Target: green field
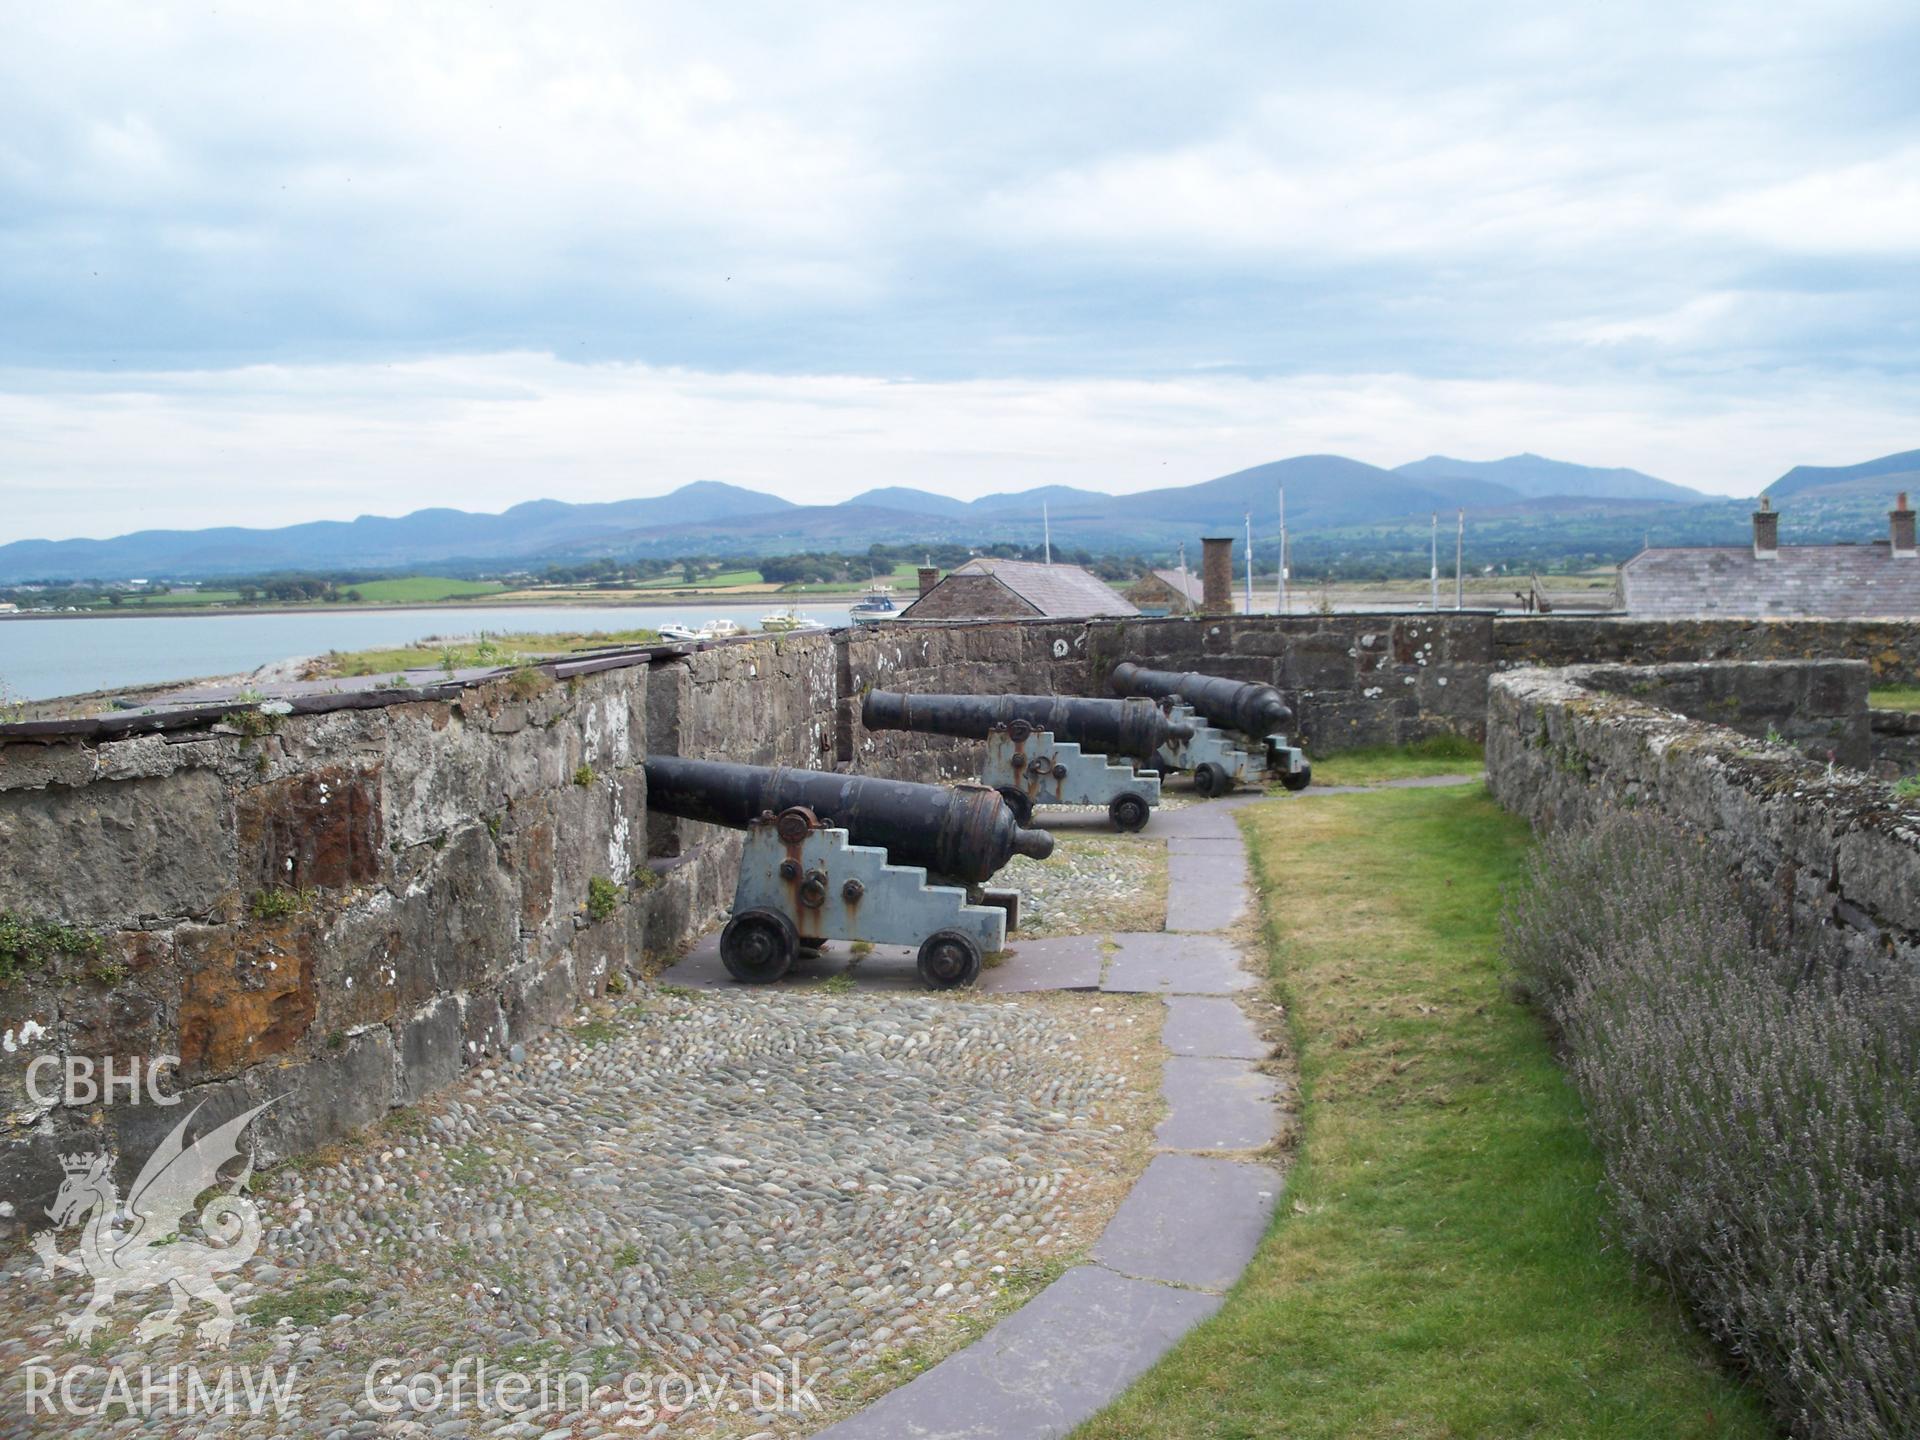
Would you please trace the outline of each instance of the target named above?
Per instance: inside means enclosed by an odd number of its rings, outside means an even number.
[[[1505,995],[1498,952],[1501,887],[1517,879],[1529,832],[1476,785],[1269,801],[1242,813],[1261,883],[1274,996],[1286,1009],[1303,1085],[1302,1131],[1280,1206],[1260,1250],[1219,1313],[1194,1331],[1114,1405],[1076,1432],[1085,1440],[1236,1440],[1325,1437],[1758,1437],[1774,1434],[1753,1394],[1731,1377],[1667,1295],[1602,1237],[1601,1164],[1585,1134],[1578,1101],[1535,1017]]]
[[[413,645],[346,652],[335,651],[322,658],[313,677],[390,675],[412,669],[455,669],[484,666],[511,666],[557,655],[614,646],[651,644],[659,640],[658,633],[648,628],[605,632],[563,632],[490,635],[450,642],[419,641]]]
[[[108,609],[114,608],[123,609],[188,607],[239,603],[240,596],[238,590],[206,589],[191,593],[146,594],[124,594],[118,607],[103,599],[91,608]]]
[[[1920,686],[1896,686],[1872,689],[1869,695],[1869,704],[1871,708],[1906,711],[1920,710]]]
[[[764,583],[759,570],[741,569],[700,576],[690,587],[679,572],[636,583],[632,588],[644,590],[716,589]]]
[[[365,603],[424,603],[499,593],[508,587],[498,581],[474,581],[432,576],[408,576],[363,582],[341,588],[357,592]]]

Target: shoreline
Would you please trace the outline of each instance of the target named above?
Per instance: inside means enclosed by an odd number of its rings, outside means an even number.
[[[746,597],[701,596],[661,599],[613,599],[495,600],[484,597],[439,601],[342,604],[318,606],[148,606],[77,611],[25,611],[0,613],[0,622],[32,620],[69,620],[153,618],[212,618],[248,615],[302,615],[329,616],[429,610],[433,611],[499,609],[627,609],[696,608],[703,604],[731,608],[773,602],[772,609],[851,605],[859,592],[850,592],[846,597],[800,598],[765,595]]]

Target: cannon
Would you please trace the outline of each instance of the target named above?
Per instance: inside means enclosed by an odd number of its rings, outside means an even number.
[[[1228,732],[1236,732],[1261,746],[1265,768],[1278,771],[1282,784],[1290,791],[1304,790],[1311,782],[1311,769],[1301,748],[1291,745],[1283,728],[1292,726],[1294,713],[1275,687],[1191,672],[1156,671],[1131,662],[1121,662],[1110,674],[1110,684],[1118,695],[1152,697],[1171,718],[1193,723],[1196,732],[1184,741],[1171,741],[1155,758],[1164,770],[1192,771],[1195,788],[1203,795],[1226,794],[1238,783],[1253,782],[1256,758]]]
[[[1106,806],[1111,823],[1125,832],[1143,829],[1160,798],[1159,774],[1107,760],[1109,754],[1146,761],[1166,746],[1192,738],[1194,725],[1167,716],[1149,701],[1025,695],[988,696],[868,692],[862,704],[862,722],[869,730],[904,730],[986,740],[981,780],[998,791],[1020,824],[1029,823],[1036,805]]]
[[[731,915],[720,939],[720,958],[731,976],[744,983],[770,983],[786,973],[803,948],[836,940],[917,945],[919,974],[934,989],[973,983],[986,955],[1004,948],[1006,932],[1017,922],[1017,895],[981,885],[1017,854],[1044,860],[1053,850],[1051,835],[1020,826],[994,791],[984,786],[946,787],[799,769],[656,756],[644,762],[651,810],[747,832]]]

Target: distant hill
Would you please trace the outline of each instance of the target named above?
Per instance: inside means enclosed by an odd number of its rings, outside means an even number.
[[[1205,533],[1239,535],[1250,515],[1257,538],[1276,534],[1279,490],[1285,486],[1288,523],[1298,537],[1319,533],[1345,547],[1404,546],[1433,513],[1461,509],[1512,536],[1511,553],[1625,556],[1647,535],[1730,532],[1743,501],[1720,516],[1707,496],[1631,470],[1599,469],[1523,455],[1486,463],[1432,457],[1392,471],[1337,455],[1305,455],[1271,462],[1206,481],[1115,496],[1063,485],[992,494],[970,502],[902,485],[876,488],[839,504],[810,506],[720,482],[701,481],[657,497],[588,504],[537,499],[495,515],[438,509],[265,529],[226,527],[197,531],[146,531],[103,540],[24,540],[0,546],[0,585],[44,579],[211,578],[286,570],[407,570],[430,566],[472,574],[597,557],[635,558],[697,553],[759,555],[808,550],[861,550],[873,544],[1038,542],[1044,506],[1056,545],[1115,553],[1165,554]],[[1788,527],[1851,535],[1907,469],[1920,472],[1920,450],[1843,470],[1795,469],[1772,487],[1774,494],[1860,494],[1860,499],[1801,508]]]
[[[932,515],[955,515],[968,513],[972,506],[969,502],[952,497],[907,487],[881,487],[864,492],[842,503],[847,507],[863,507]]]
[[[1584,499],[1658,500],[1679,503],[1707,503],[1717,497],[1627,468],[1597,468],[1557,461],[1527,453],[1490,462],[1466,461],[1438,455],[1397,467],[1395,473],[1431,482],[1453,479],[1479,479],[1502,485],[1525,497],[1573,497]]]
[[[1043,506],[1062,509],[1063,513],[1088,502],[1099,504],[1112,500],[1107,494],[1073,487],[1053,485],[1017,492],[999,492],[982,497],[972,503],[970,508],[977,513],[1001,513],[1011,511],[1040,516]]]
[[[1796,466],[1766,488],[1765,493],[1778,505],[1785,499],[1828,499],[1851,498],[1869,499],[1883,510],[1890,507],[1893,497],[1902,489],[1920,494],[1920,450],[1910,450],[1843,467]]]
[[[363,516],[349,522],[322,521],[272,529],[224,527],[195,531],[146,530],[106,540],[20,541],[0,547],[0,584],[47,577],[126,578],[134,576],[219,576],[293,569],[399,569],[448,560],[512,560],[534,554],[563,554],[602,535],[679,522],[713,522],[792,507],[786,500],[718,482],[704,481],[687,485],[665,496],[584,505],[543,499],[517,505],[500,514],[479,514],[444,508],[421,510],[398,517]]]
[[[1173,522],[1200,523],[1232,532],[1250,511],[1257,528],[1276,518],[1280,487],[1285,486],[1289,525],[1305,528],[1342,525],[1412,515],[1436,509],[1510,503],[1520,497],[1505,487],[1475,480],[1416,481],[1359,461],[1332,455],[1311,455],[1264,464],[1196,485],[1141,492],[1109,500],[1110,513]]]

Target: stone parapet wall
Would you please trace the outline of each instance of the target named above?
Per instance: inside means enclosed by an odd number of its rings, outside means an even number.
[[[1868,717],[1872,754],[1871,769],[1878,778],[1897,780],[1920,775],[1920,712],[1880,709],[1872,709]]]
[[[648,905],[619,903],[602,916],[588,913],[595,877],[625,897],[645,859],[646,664],[560,682],[539,674],[498,680],[446,699],[241,721],[96,743],[77,740],[0,746],[0,909],[93,931],[99,949],[29,962],[0,989],[0,1194],[14,1200],[59,1177],[56,1153],[79,1131],[104,1131],[118,1150],[140,1154],[183,1113],[153,1105],[49,1109],[29,1094],[28,1067],[38,1055],[180,1059],[170,1083],[228,1110],[278,1097],[254,1129],[262,1159],[279,1159],[327,1141],[423,1095],[559,1017],[639,955]],[[43,1072],[35,1089],[59,1091],[58,1079]]]
[[[1494,659],[1501,668],[1602,663],[1645,664],[1741,660],[1854,659],[1868,663],[1875,685],[1920,685],[1920,623],[1903,620],[1713,619],[1648,620],[1619,617],[1546,616],[1500,618],[1494,626]]]
[[[1488,785],[1499,802],[1544,830],[1590,824],[1611,807],[1652,805],[1715,844],[1758,903],[1779,908],[1794,935],[1837,963],[1920,962],[1920,802],[1900,800],[1889,785],[1854,770],[1811,759],[1786,744],[1774,744],[1600,685],[1587,666],[1500,674],[1490,683],[1486,737]],[[1747,686],[1778,682],[1745,665]]]
[[[1486,730],[1490,680],[1534,655],[1647,653],[1659,659],[1813,646],[1862,661],[1878,682],[1912,680],[1920,624],[1643,623],[1584,618],[1506,619],[1470,612],[893,625],[631,653],[566,681],[520,674],[432,693],[301,701],[287,716],[176,717],[164,733],[125,734],[126,718],[0,728],[0,911],[99,931],[102,949],[0,981],[0,1195],[28,1172],[49,1175],[62,1133],[95,1126],[145,1137],[157,1119],[146,1111],[46,1113],[24,1093],[25,1068],[37,1055],[180,1055],[184,1084],[224,1103],[283,1095],[256,1128],[265,1158],[283,1157],[346,1133],[559,1017],[622,970],[673,952],[728,911],[741,841],[738,833],[647,814],[642,760],[653,753],[858,771],[941,782],[976,772],[979,746],[935,737],[865,732],[859,699],[868,690],[1100,694],[1121,659],[1276,683],[1299,709],[1296,733],[1319,752]],[[1746,708],[1761,734],[1821,705],[1806,688],[1762,725],[1758,705]],[[587,911],[594,878],[605,881],[598,919]]]
[[[1703,663],[1632,666],[1588,666],[1579,668],[1586,686],[1626,696],[1697,719],[1707,720],[1755,738],[1781,742],[1811,758],[1866,771],[1872,762],[1868,720],[1869,667],[1862,661],[1824,660]]]

